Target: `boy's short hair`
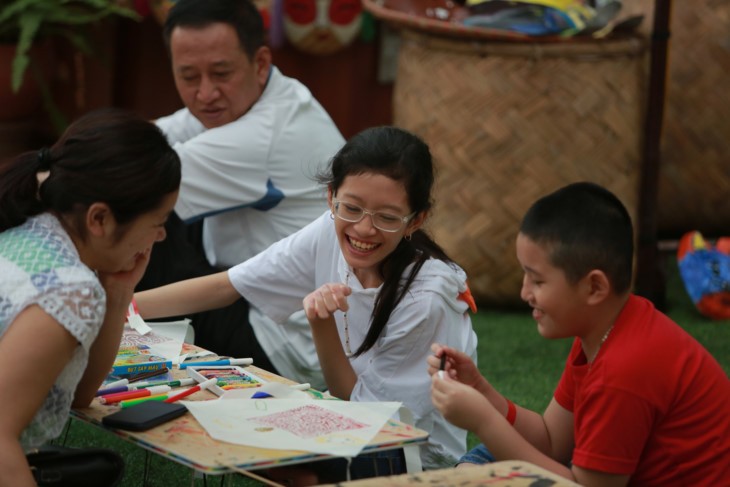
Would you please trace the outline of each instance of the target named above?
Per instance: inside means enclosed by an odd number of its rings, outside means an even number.
[[[610,281],[615,293],[620,294],[630,288],[632,279],[633,253],[633,229],[630,215],[623,204],[613,193],[594,183],[581,182],[568,185],[536,201],[526,213],[520,227],[520,233],[547,250],[553,265],[563,270],[569,282],[575,284],[592,270],[597,269],[603,271]]]

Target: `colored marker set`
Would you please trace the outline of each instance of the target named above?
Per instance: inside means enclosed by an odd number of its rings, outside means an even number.
[[[237,366],[200,366],[197,364],[190,364],[188,371],[189,376],[193,378],[198,382],[202,382],[211,379],[216,379],[216,384],[212,385],[209,390],[220,397],[227,389],[259,387],[265,383],[265,380],[242,368]]]
[[[249,365],[253,362],[250,358],[192,362],[180,365],[181,370],[187,368],[190,377],[177,380],[140,382],[134,383],[132,379],[123,379],[110,384],[106,387],[97,391],[96,395],[101,404],[117,404],[124,409],[144,402],[153,401],[173,402],[199,391],[207,389],[219,396],[223,394],[224,389],[252,387],[260,387],[265,381],[239,367],[239,365]],[[173,393],[172,388],[192,386],[181,392]]]

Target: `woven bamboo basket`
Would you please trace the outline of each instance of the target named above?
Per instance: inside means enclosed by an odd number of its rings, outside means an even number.
[[[664,128],[662,140],[657,222],[660,234],[675,238],[690,230],[701,230],[705,235],[720,236],[730,235],[730,82],[730,0],[697,0],[690,2],[673,2],[668,81]]]
[[[437,164],[436,204],[428,227],[437,241],[467,272],[474,297],[482,303],[518,304],[522,272],[515,256],[514,242],[523,213],[538,198],[570,182],[588,180],[605,186],[620,197],[635,219],[637,211],[644,105],[646,42],[640,37],[581,42],[489,42],[482,40],[437,37],[418,30],[403,30],[394,93],[394,123],[423,137],[430,146]]]

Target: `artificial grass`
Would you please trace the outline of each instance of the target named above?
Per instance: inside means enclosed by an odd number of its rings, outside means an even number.
[[[478,361],[480,370],[499,391],[521,406],[541,412],[549,402],[560,375],[571,343],[571,339],[547,340],[540,336],[528,310],[501,310],[484,306],[473,318],[473,326],[479,338]],[[711,321],[698,314],[687,295],[678,274],[674,258],[668,257],[666,262],[668,278],[667,285],[667,314],[683,327],[708,349],[730,376],[730,321]],[[72,420],[66,444],[72,446],[103,446],[117,450],[126,458],[126,472],[121,486],[134,487],[141,486],[146,456],[144,450],[96,427]],[[220,477],[194,477],[191,470],[155,454],[149,454],[148,486],[222,485],[251,487],[263,484],[239,475]],[[468,447],[473,446],[479,442],[474,435],[468,434]]]

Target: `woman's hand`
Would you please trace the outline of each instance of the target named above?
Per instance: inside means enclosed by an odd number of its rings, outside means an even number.
[[[444,374],[447,375],[452,379],[475,389],[485,380],[482,376],[476,365],[469,356],[456,349],[435,343],[430,348],[435,353],[427,358],[428,368],[428,372],[431,376],[435,374],[440,370],[441,356],[446,356]]]
[[[136,286],[143,276],[150,259],[151,247],[144,252],[137,255],[134,267],[130,270],[122,271],[113,273],[99,272],[98,277],[107,294],[108,299],[119,295],[124,297],[128,304]]]
[[[303,301],[303,306],[306,315],[311,325],[316,327],[318,323],[326,322],[331,320],[335,311],[339,310],[344,311],[348,310],[347,296],[351,295],[351,288],[341,283],[329,283],[323,285],[319,288],[305,297]]]

